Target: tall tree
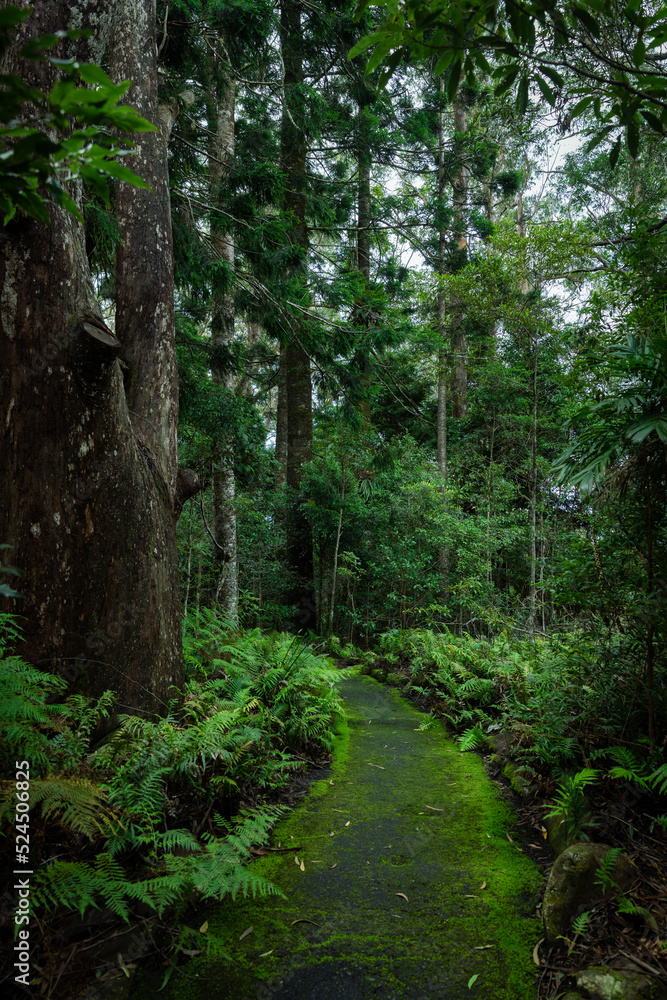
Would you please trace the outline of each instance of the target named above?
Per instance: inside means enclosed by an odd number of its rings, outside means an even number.
[[[176,107],[159,105],[154,6],[150,0],[115,0],[101,12],[93,1],[77,5],[76,27],[94,27],[94,37],[76,42],[72,52],[80,61],[108,59],[115,78],[136,80],[129,99],[159,129],[144,139],[131,160],[151,190],[139,190],[120,185],[116,195],[122,244],[118,254],[116,334],[107,327],[92,283],[82,225],[57,207],[50,207],[51,225],[18,215],[0,233],[0,283],[3,305],[0,327],[4,365],[0,387],[3,420],[0,537],[12,546],[12,561],[23,570],[21,588],[25,598],[16,609],[25,619],[24,655],[44,668],[63,671],[90,693],[113,687],[123,707],[151,712],[164,708],[172,685],[181,683],[182,664],[175,524],[185,499],[198,488],[194,473],[177,469],[177,389],[174,353],[171,237],[166,145]],[[29,19],[8,54],[6,66],[43,89],[52,84],[54,69],[48,62],[24,63],[18,55],[22,40],[72,25],[71,6],[59,0],[44,0]]]
[[[235,499],[234,448],[229,436],[225,441],[224,427],[219,429],[222,442],[215,445],[213,480],[214,506],[214,522],[218,575],[216,601],[234,623],[238,619],[237,537]],[[209,164],[212,204],[218,209],[224,200],[223,186],[228,184],[231,166],[235,153],[235,107],[236,85],[231,66],[225,52],[225,36],[221,33],[215,42],[214,64],[212,68],[212,92],[210,98],[212,118],[209,123],[211,135]],[[213,211],[211,219],[211,239],[213,251],[224,268],[220,280],[212,289],[211,337],[214,355],[229,347],[233,341],[235,329],[235,301],[233,283],[235,260],[234,237],[228,225],[223,225],[221,211]],[[230,392],[234,389],[235,379],[228,363],[223,376],[216,365],[214,377]]]
[[[284,373],[280,385],[286,394],[287,428],[287,458],[286,481],[294,496],[293,506],[288,515],[287,536],[287,563],[295,579],[290,601],[297,606],[297,626],[305,630],[316,626],[316,608],[313,575],[313,548],[311,527],[301,509],[298,497],[303,466],[312,456],[312,387],[310,362],[299,320],[294,318],[280,360]],[[297,300],[307,301],[307,263],[308,231],[306,217],[306,175],[307,145],[303,58],[303,35],[300,3],[293,0],[284,0],[281,4],[280,35],[284,73],[281,130],[281,165],[285,180],[283,207],[286,219],[286,235],[288,243],[286,254],[288,287]]]

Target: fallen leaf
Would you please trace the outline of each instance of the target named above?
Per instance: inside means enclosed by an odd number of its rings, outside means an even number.
[[[470,990],[478,978],[479,974],[474,974],[469,980],[467,986]]]
[[[538,941],[533,950],[532,956],[534,964],[539,967],[540,965],[539,950],[540,945],[544,942],[544,937]]]
[[[117,956],[117,960],[120,967],[123,971],[127,978],[130,978],[130,973],[123,959],[121,952],[118,952]]]
[[[481,898],[476,895],[469,894],[465,894],[464,898]]]
[[[490,945],[478,946],[477,946],[472,950],[486,950],[491,948],[495,946],[491,944]]]
[[[394,894],[402,898],[407,902],[409,901],[407,895],[401,892],[398,892]]]
[[[334,785],[334,781],[332,780],[330,780],[329,785]]]
[[[254,929],[254,925],[250,925],[239,937],[239,941],[241,941],[245,938],[251,933],[252,933]]]
[[[546,839],[548,838],[548,833],[547,829],[543,826],[541,826],[541,830],[543,838]]]
[[[303,873],[305,870],[305,865],[303,859],[300,864],[300,869]]]
[[[441,812],[445,811],[441,808],[439,808],[428,805],[425,805],[425,808],[434,811]]]
[[[384,767],[377,765],[376,765],[371,762],[367,762],[369,765],[375,767],[379,769],[385,769]]]
[[[539,850],[541,849],[541,846],[539,845],[533,844],[531,843],[527,846],[529,846],[532,848]]]
[[[485,889],[487,885],[486,881],[485,881],[481,884],[480,889],[480,890],[484,890]]]
[[[272,949],[270,950],[260,954],[259,957],[266,957],[273,953],[274,949]]]
[[[298,859],[298,854],[295,854],[294,859],[295,864],[298,866],[301,864],[299,857]]]
[[[350,821],[347,821],[345,825],[345,827],[349,827],[350,825]]]
[[[339,809],[334,807],[332,807],[332,811],[336,811],[340,813],[344,813],[345,811]]]
[[[490,835],[487,833],[486,835],[488,839],[491,839],[491,835]]]
[[[335,836],[335,835],[334,831],[331,831],[329,835],[331,837]]]
[[[337,867],[337,863],[333,863],[335,864],[330,865],[330,869],[336,868]]]
[[[200,933],[205,934],[206,934],[209,924],[208,926],[208,921],[205,921],[199,929]]]
[[[506,834],[507,839],[510,843],[514,843],[508,831]]]

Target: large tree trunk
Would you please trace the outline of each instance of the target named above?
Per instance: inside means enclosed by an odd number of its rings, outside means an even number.
[[[234,624],[238,622],[238,595],[236,501],[233,444],[220,428],[219,433],[222,440],[216,444],[213,480],[214,523],[216,546],[217,582],[215,600]],[[222,188],[228,178],[235,151],[235,105],[236,87],[231,68],[224,56],[224,37],[218,40],[217,68],[214,72],[218,82],[212,101],[215,119],[210,151],[209,170],[212,204],[217,206],[223,199]],[[235,329],[235,302],[233,288],[228,287],[223,291],[214,288],[212,300],[212,348],[229,346],[233,341]],[[226,232],[219,213],[214,213],[211,222],[211,240],[214,251],[220,260],[226,264],[231,275],[235,265],[235,251],[233,234]],[[214,370],[214,379],[231,393],[235,387],[234,373],[230,371],[222,375]]]
[[[467,347],[465,331],[465,320],[461,309],[453,311],[451,321],[451,346],[454,372],[452,397],[453,409],[453,416],[458,418],[465,417],[467,413]],[[464,266],[467,261],[466,210],[468,194],[469,172],[462,150],[459,154],[458,169],[452,181],[453,195],[453,220],[454,236],[459,252],[459,259],[456,264],[456,270]],[[460,147],[467,126],[465,109],[458,94],[453,103],[454,127]]]
[[[313,576],[313,547],[311,526],[302,512],[299,497],[303,465],[312,458],[312,391],[310,361],[298,327],[292,330],[281,359],[281,369],[284,364],[287,407],[287,458],[286,481],[294,493],[287,522],[287,560],[294,582],[289,602],[297,606],[295,624],[302,632],[316,626],[316,603]],[[288,239],[291,245],[291,258],[287,277],[294,294],[305,297],[308,238],[305,191],[307,146],[306,142],[302,55],[303,44],[300,5],[292,0],[283,0],[281,7],[280,35],[284,70],[284,104],[281,125],[281,165],[286,185],[283,207],[288,224]]]
[[[197,489],[194,475],[178,474],[176,443],[177,391],[173,336],[173,296],[170,223],[165,139],[158,133],[143,136],[131,166],[151,184],[152,192],[119,187],[118,203],[123,245],[119,262],[116,336],[106,329],[93,291],[82,226],[60,210],[52,209],[50,227],[18,215],[0,234],[1,348],[4,361],[0,386],[2,442],[0,489],[0,540],[11,544],[10,561],[23,571],[20,588],[25,597],[8,607],[25,618],[23,656],[42,668],[63,673],[80,690],[95,693],[113,687],[121,708],[154,712],[165,708],[171,687],[183,681],[177,567],[176,520],[184,499]],[[101,14],[92,2],[77,7],[77,28],[94,10],[98,61],[114,24],[119,28],[110,52],[113,74],[142,81],[128,96],[146,117],[158,121],[153,4],[116,0]],[[25,29],[32,35],[71,26],[70,5],[59,0],[43,1]],[[25,78],[42,87],[50,86],[48,63],[17,67]],[[91,42],[82,42],[79,58],[90,58]],[[126,388],[119,358],[126,362]]]
[[[438,354],[437,450],[437,460],[440,476],[444,507],[447,508],[447,483],[448,477],[447,454],[447,380],[448,376],[446,343],[447,339],[447,304],[445,291],[441,284],[438,291],[437,302],[437,326],[440,343]],[[447,272],[447,235],[444,223],[444,213],[446,193],[444,114],[444,78],[441,74],[439,81],[440,104],[438,118],[438,205],[439,209],[438,238],[438,260],[437,273],[442,276]],[[449,546],[446,542],[439,547],[439,561],[441,600],[444,605],[449,597],[449,577],[450,555]]]
[[[366,301],[370,282],[371,246],[371,154],[366,111],[361,103],[358,110],[358,148],[357,153],[358,175],[357,228],[357,268],[362,280],[360,299],[355,305],[353,319],[354,325],[367,332],[362,338],[362,348],[358,357],[361,369],[362,396],[361,411],[364,421],[370,423],[371,415],[369,351],[368,334],[370,323],[368,305]]]

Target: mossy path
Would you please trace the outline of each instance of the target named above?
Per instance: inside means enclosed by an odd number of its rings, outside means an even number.
[[[177,975],[160,995],[180,1000],[457,1000],[474,997],[486,1000],[528,1000],[534,993],[531,951],[539,935],[534,913],[540,873],[506,834],[511,817],[475,754],[462,755],[438,722],[420,730],[427,718],[397,694],[367,677],[351,676],[341,685],[348,715],[336,752],[332,774],[313,786],[305,801],[276,828],[274,842],[294,847],[288,854],[273,854],[258,861],[256,870],[279,886],[286,896],[240,901],[221,907],[209,922],[226,935],[233,962],[195,960],[186,968],[187,980]],[[145,979],[139,991],[147,996]]]

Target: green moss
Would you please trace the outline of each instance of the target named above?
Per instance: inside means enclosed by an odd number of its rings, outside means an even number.
[[[224,963],[196,959],[187,965],[188,979],[173,979],[161,995],[172,1000],[234,1000],[254,995],[299,1000],[335,984],[341,995],[401,997],[420,993],[459,1000],[475,994],[501,1000],[526,1000],[534,994],[531,952],[540,931],[532,914],[541,875],[505,834],[512,816],[491,785],[477,756],[460,753],[439,723],[419,732],[424,716],[392,690],[358,675],[343,685],[349,715],[335,736],[333,772],[315,785],[304,802],[275,829],[274,846],[291,846],[290,853],[273,853],[257,861],[257,872],[280,886],[285,898],[229,901],[207,916],[210,927],[225,938],[233,961]],[[150,995],[161,983],[144,975],[133,990],[133,997]],[[475,972],[479,977],[471,994],[467,982]],[[253,932],[239,940],[249,926]]]
[[[508,780],[514,792],[521,797],[525,797],[528,791],[528,783],[525,778],[513,763],[509,762],[504,767],[502,773],[504,777]]]

